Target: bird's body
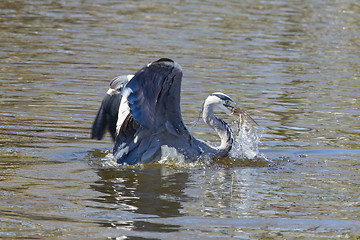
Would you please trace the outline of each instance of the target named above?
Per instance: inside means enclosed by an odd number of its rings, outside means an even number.
[[[92,138],[101,139],[107,128],[115,142],[113,153],[118,162],[130,164],[143,163],[149,163],[159,158],[161,154],[161,146],[166,145],[174,148],[187,159],[194,159],[203,155],[209,155],[215,157],[222,157],[227,155],[231,149],[233,142],[232,132],[229,126],[222,120],[215,117],[214,108],[218,106],[228,112],[232,112],[236,103],[223,93],[214,93],[208,96],[203,105],[203,120],[217,132],[221,140],[220,147],[214,147],[192,136],[183,121],[180,108],[180,94],[182,71],[180,65],[169,59],[164,58],[147,65],[134,75],[121,76],[113,80],[94,121],[92,131]]]

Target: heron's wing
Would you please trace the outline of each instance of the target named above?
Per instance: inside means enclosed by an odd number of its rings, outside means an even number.
[[[92,126],[91,138],[94,139],[101,140],[106,130],[109,130],[113,140],[115,140],[116,125],[118,118],[118,111],[120,104],[122,96],[121,91],[124,85],[133,75],[129,75],[127,76],[120,76],[113,79],[110,84],[110,87],[105,96],[98,111]]]
[[[182,72],[180,65],[169,59],[161,59],[152,63],[151,63],[136,73],[134,77],[129,81],[125,87],[125,89],[129,90],[129,94],[127,98],[131,112],[131,114],[138,123],[148,129],[152,129],[154,127],[155,119],[161,116],[155,114],[157,114],[156,110],[165,103],[168,97],[172,98],[178,102],[173,102],[173,105],[177,105],[177,108],[180,109],[180,92]],[[174,89],[176,91],[169,92]],[[169,96],[170,94],[174,96]]]
[[[181,67],[175,62],[169,59],[161,59],[150,64],[138,71],[132,79],[124,86],[123,92],[123,99],[121,100],[119,117],[117,127],[118,132],[114,149],[114,155],[119,163],[123,163],[134,164],[142,161],[142,163],[152,161],[159,153],[162,143],[162,139],[165,123],[169,122],[176,127],[182,122],[180,107],[180,92],[182,72]]]

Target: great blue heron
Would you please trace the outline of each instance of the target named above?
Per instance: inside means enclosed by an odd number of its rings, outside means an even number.
[[[162,58],[145,66],[134,75],[121,76],[112,80],[107,94],[103,100],[92,127],[92,138],[101,140],[107,128],[115,142],[113,153],[118,163],[134,164],[139,163],[150,163],[161,156],[161,146],[166,145],[174,148],[187,159],[194,159],[203,155],[209,155],[213,157],[223,157],[228,155],[234,141],[232,131],[228,124],[214,115],[214,108],[219,107],[228,113],[232,112],[236,104],[229,96],[218,92],[210,94],[203,103],[202,110],[202,116],[204,121],[218,133],[222,143],[217,147],[212,146],[192,136],[183,121],[180,108],[180,95],[182,72],[180,65],[170,59]]]

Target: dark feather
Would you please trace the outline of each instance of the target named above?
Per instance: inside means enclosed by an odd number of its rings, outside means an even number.
[[[94,139],[101,140],[107,130],[109,131],[113,140],[115,141],[116,129],[116,125],[118,117],[118,112],[122,96],[121,93],[122,88],[128,80],[128,76],[120,76],[115,78],[110,82],[110,86],[111,94],[107,93],[104,98],[98,111],[92,127],[91,138]]]
[[[130,93],[127,97],[130,110],[130,114],[123,122],[117,137],[114,149],[114,155],[119,163],[126,163],[130,164],[151,162],[161,154],[161,145],[165,144],[164,137],[170,134],[167,129],[171,123],[171,134],[180,134],[181,131],[176,129],[182,124],[182,118],[180,110],[180,94],[182,71],[180,66],[171,60],[167,59],[161,59],[150,64],[138,71],[135,75],[123,88],[128,89]],[[164,126],[167,121],[168,126]]]
[[[180,107],[180,93],[182,73],[181,67],[175,62],[169,59],[163,58],[146,66],[137,72],[131,80],[127,81],[113,80],[111,84],[110,93],[104,99],[94,122],[92,136],[94,138],[101,139],[106,129],[109,129],[115,142],[113,153],[118,162],[122,164],[124,163],[131,164],[152,162],[161,155],[161,145],[167,145],[173,147],[188,157],[195,157],[201,155],[201,150],[195,146],[199,142],[193,138],[183,122]],[[120,116],[122,122],[118,122],[118,117],[119,107],[126,116]],[[118,127],[118,133],[116,133],[116,125],[122,125]],[[115,93],[111,89],[116,89]]]
[[[138,123],[148,129],[152,129],[154,125],[156,116],[156,110],[159,104],[164,104],[158,100],[173,87],[180,88],[182,72],[181,67],[177,64],[170,60],[164,59],[160,59],[160,60],[149,65],[138,71],[132,79],[128,83],[125,87],[130,89],[132,91],[128,97],[129,106],[131,110],[131,114]],[[176,86],[172,86],[172,78],[176,77],[179,82]]]

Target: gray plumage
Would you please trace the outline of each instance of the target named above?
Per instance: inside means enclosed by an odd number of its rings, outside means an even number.
[[[118,162],[127,164],[146,163],[159,159],[162,145],[173,147],[187,159],[194,159],[203,155],[209,155],[213,157],[222,157],[227,155],[231,149],[234,140],[231,130],[227,123],[214,115],[214,107],[218,107],[230,113],[237,104],[226,95],[222,93],[214,93],[208,96],[204,102],[202,112],[203,120],[217,132],[221,140],[220,147],[215,147],[193,137],[183,122],[180,106],[180,95],[182,72],[180,65],[170,59],[164,58],[149,64],[140,70],[135,75],[121,76],[112,80],[110,87],[99,109],[93,124],[91,138],[96,139],[102,139],[104,132],[108,129],[115,143],[113,153]]]

